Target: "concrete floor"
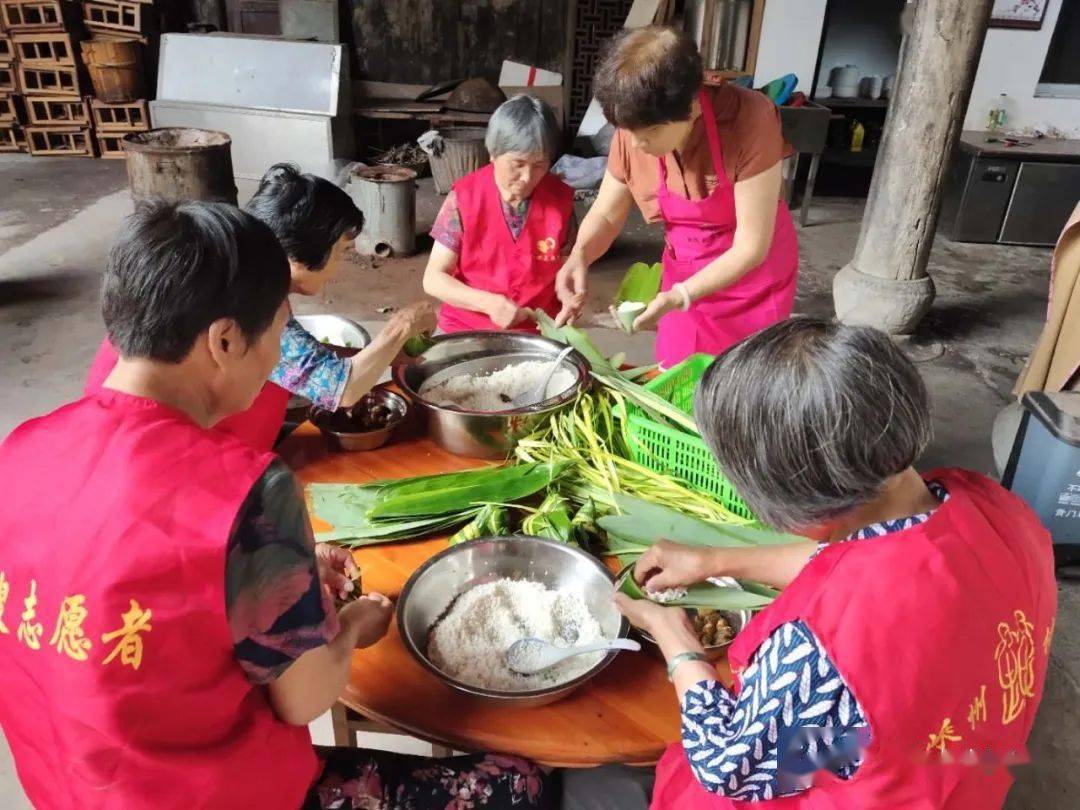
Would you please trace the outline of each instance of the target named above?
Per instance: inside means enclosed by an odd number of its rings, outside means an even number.
[[[86,368],[104,332],[96,305],[99,278],[113,234],[131,207],[121,162],[0,156],[0,433],[0,438],[22,421],[78,396]],[[930,358],[919,365],[934,398],[936,439],[921,463],[925,469],[944,463],[994,474],[989,437],[994,416],[1009,399],[1009,391],[1040,330],[1045,313],[1050,251],[1040,249],[956,244],[938,238],[930,262],[939,297],[911,346],[913,353]],[[1032,765],[1017,770],[1018,784],[1009,800],[1012,808],[1080,807],[1080,774],[1071,765],[1080,735],[1080,587],[1063,585],[1050,681],[1032,748]],[[815,201],[809,227],[800,230],[801,271],[797,312],[831,316],[831,278],[853,254],[862,208],[860,201],[821,199]],[[356,271],[330,285],[322,299],[294,301],[298,312],[330,311],[352,316],[375,332],[386,318],[378,309],[400,305],[419,296],[426,244],[421,240],[421,254],[409,259],[359,262]],[[635,260],[655,260],[662,244],[660,230],[635,219],[594,271],[589,331],[605,350],[623,349],[635,363],[650,360],[649,334],[627,339],[611,327],[604,311],[625,268]],[[25,807],[4,747],[0,745],[0,808]],[[418,196],[418,229],[427,230],[441,200],[426,180]],[[241,187],[241,200],[252,191]]]

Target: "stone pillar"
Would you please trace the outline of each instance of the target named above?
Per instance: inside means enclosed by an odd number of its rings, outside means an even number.
[[[984,40],[993,0],[917,0],[912,25],[902,47],[901,66],[892,97],[854,258],[834,277],[833,294],[836,317],[846,324],[873,325],[895,335],[910,334],[932,304],[936,289],[926,270],[935,232],[943,181],[961,131]]]

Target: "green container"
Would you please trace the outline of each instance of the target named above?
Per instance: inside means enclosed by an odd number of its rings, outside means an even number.
[[[755,517],[719,470],[715,461],[705,442],[699,437],[656,422],[645,412],[631,403],[626,405],[625,435],[633,460],[652,470],[677,477],[695,489],[709,494],[733,513],[751,519]],[[699,354],[691,356],[671,369],[662,373],[644,385],[646,389],[660,396],[688,414],[692,416],[694,395],[698,382],[714,359],[711,355]]]

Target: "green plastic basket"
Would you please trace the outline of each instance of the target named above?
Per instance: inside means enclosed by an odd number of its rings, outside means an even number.
[[[720,471],[708,447],[700,437],[657,423],[644,411],[631,403],[626,405],[625,435],[633,460],[652,470],[680,478],[695,489],[710,495],[733,513],[749,519],[755,519],[752,513]],[[660,396],[688,414],[692,416],[694,393],[698,382],[714,359],[711,355],[699,354],[691,356],[671,369],[662,373],[644,385],[646,389]]]

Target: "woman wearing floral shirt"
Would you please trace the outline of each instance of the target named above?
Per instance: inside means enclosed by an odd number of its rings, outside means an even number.
[[[327,411],[353,405],[374,387],[410,337],[434,330],[436,323],[433,308],[424,300],[399,310],[369,345],[351,358],[341,358],[290,317],[281,338],[281,358],[252,406],[223,420],[215,428],[260,449],[271,449],[281,430],[289,394],[304,397]],[[292,164],[277,164],[266,172],[255,194],[245,208],[270,228],[289,257],[292,295],[316,296],[343,270],[364,220],[362,213],[343,190],[323,178],[299,172]],[[106,337],[91,366],[84,391],[88,394],[96,392],[117,363],[118,355]]]

